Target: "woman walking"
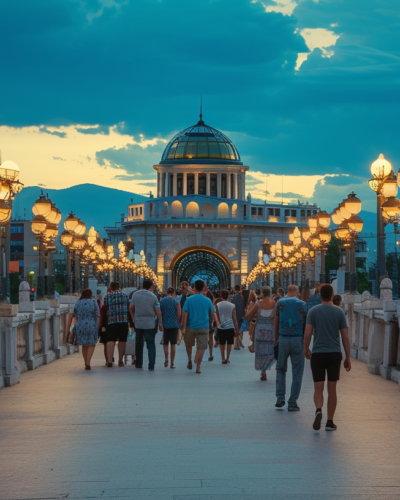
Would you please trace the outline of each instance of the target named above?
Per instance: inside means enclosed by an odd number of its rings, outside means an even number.
[[[208,361],[213,361],[213,357],[214,337],[214,332],[215,328],[214,323],[214,319],[213,314],[210,314],[209,321],[209,338],[208,342],[209,348],[209,356]],[[209,290],[207,290],[206,297],[210,299],[213,304],[214,304],[215,300],[213,293]]]
[[[243,322],[240,328],[240,332],[243,339],[243,333],[245,332],[249,332],[250,327],[250,323],[249,322],[246,318],[247,313],[252,309],[254,305],[257,301],[257,298],[254,290],[248,291],[250,290],[245,290],[244,289],[243,294],[245,298],[245,314]],[[246,296],[245,292],[247,292]],[[235,341],[236,343],[236,338]]]
[[[82,353],[85,365],[85,370],[91,370],[90,362],[98,339],[98,331],[99,327],[98,323],[99,311],[99,307],[96,299],[94,299],[90,288],[86,288],[82,292],[80,299],[75,303],[73,317],[76,317],[76,329],[78,344],[82,346]]]
[[[263,287],[261,293],[261,300],[255,303],[251,310],[247,313],[246,318],[249,322],[255,317],[256,323],[252,340],[255,345],[255,370],[261,370],[261,375],[260,380],[265,381],[267,380],[266,370],[270,368],[274,360],[274,337],[273,333],[275,301],[271,297],[271,287]]]
[[[169,344],[171,345],[170,352],[170,368],[175,369],[174,363],[176,351],[176,346],[178,338],[178,333],[180,326],[181,317],[182,313],[181,306],[176,297],[175,289],[171,287],[167,291],[167,296],[160,301],[160,307],[161,311],[163,328],[164,328],[163,332],[165,361],[164,366],[168,367],[169,359],[168,361],[169,353]]]
[[[216,310],[220,323],[219,327],[217,328],[218,340],[220,348],[222,360],[222,364],[228,364],[230,363],[229,359],[235,337],[239,335],[239,329],[236,314],[235,305],[229,302],[229,293],[226,289],[221,292],[222,301],[216,305]]]

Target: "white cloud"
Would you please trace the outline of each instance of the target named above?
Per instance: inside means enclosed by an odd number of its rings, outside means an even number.
[[[147,193],[148,189],[143,181],[131,179],[131,174],[122,166],[112,165],[107,159],[102,166],[96,160],[96,153],[108,149],[122,149],[132,145],[139,146],[144,153],[149,155],[149,169],[152,165],[151,158],[154,152],[148,150],[159,143],[166,144],[167,140],[160,137],[146,139],[140,134],[138,138],[119,132],[121,126],[109,127],[109,134],[99,133],[82,133],[77,130],[98,127],[97,125],[91,127],[78,125],[55,127],[32,126],[19,128],[0,126],[0,143],[3,144],[2,155],[4,160],[9,159],[15,161],[21,169],[20,180],[27,186],[41,183],[51,188],[60,189],[83,183],[91,183],[113,188],[127,190],[137,193]]]
[[[310,51],[307,53],[299,53],[296,63],[295,70],[299,70],[301,66],[307,59],[309,54],[313,52],[314,49],[319,48],[322,52],[322,57],[331,58],[334,54],[334,50],[328,50],[328,48],[333,47],[336,43],[340,36],[329,30],[322,28],[306,28],[302,30],[296,30],[304,39],[306,44]]]
[[[267,13],[272,12],[281,13],[281,14],[290,16],[299,3],[292,0],[272,0],[275,5],[266,5],[265,1],[259,0],[252,0],[252,3],[261,3]]]

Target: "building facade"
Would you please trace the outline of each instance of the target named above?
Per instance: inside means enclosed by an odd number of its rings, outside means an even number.
[[[248,273],[257,262],[259,251],[266,237],[272,245],[278,240],[285,242],[295,226],[304,225],[307,217],[318,212],[317,206],[312,204],[287,205],[253,201],[250,194],[246,195],[246,173],[250,168],[244,165],[234,144],[221,132],[205,124],[200,115],[200,121],[195,125],[184,130],[173,137],[163,153],[160,163],[153,166],[157,173],[157,196],[143,203],[128,205],[127,216],[113,227],[105,227],[106,231],[117,252],[118,241],[126,241],[129,237],[135,244],[135,251],[144,250],[147,262],[157,274],[160,288],[164,290],[169,286],[177,286],[181,280],[192,281],[197,278],[205,279],[211,288],[223,288],[245,283]]]

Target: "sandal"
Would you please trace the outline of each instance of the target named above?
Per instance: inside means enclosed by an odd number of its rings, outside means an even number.
[[[213,361],[214,357],[213,359],[213,356],[210,356],[208,360],[209,361]]]
[[[123,361],[119,361],[118,364],[119,367],[125,367],[125,363]]]
[[[173,365],[170,366],[171,369],[175,369],[176,367]]]
[[[91,366],[89,365],[85,365],[85,370],[91,370]]]
[[[225,359],[224,361],[223,359],[222,364],[227,364],[228,363]]]
[[[106,363],[106,366],[109,367],[113,367],[113,363]]]
[[[190,371],[193,367],[191,359],[188,363],[187,367]]]
[[[164,367],[168,367],[168,361],[167,359],[164,363]]]
[[[260,378],[261,381],[267,381],[267,377],[266,373],[263,373]]]

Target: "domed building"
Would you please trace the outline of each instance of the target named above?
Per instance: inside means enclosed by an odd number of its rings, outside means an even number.
[[[266,237],[272,245],[278,240],[285,242],[295,226],[304,224],[306,218],[319,210],[315,205],[305,204],[288,205],[252,202],[250,195],[246,197],[246,173],[250,168],[244,165],[237,149],[230,139],[220,131],[205,124],[201,114],[198,123],[185,129],[174,136],[165,149],[160,162],[153,167],[157,173],[157,196],[143,203],[129,205],[127,216],[113,227],[105,228],[112,243],[117,247],[119,241],[131,238],[137,251],[144,250],[146,261],[157,274],[160,286],[164,291],[170,286],[177,287],[182,280],[191,281],[198,278],[204,279],[211,288],[221,289],[245,283],[248,274],[258,260],[258,253]]]

